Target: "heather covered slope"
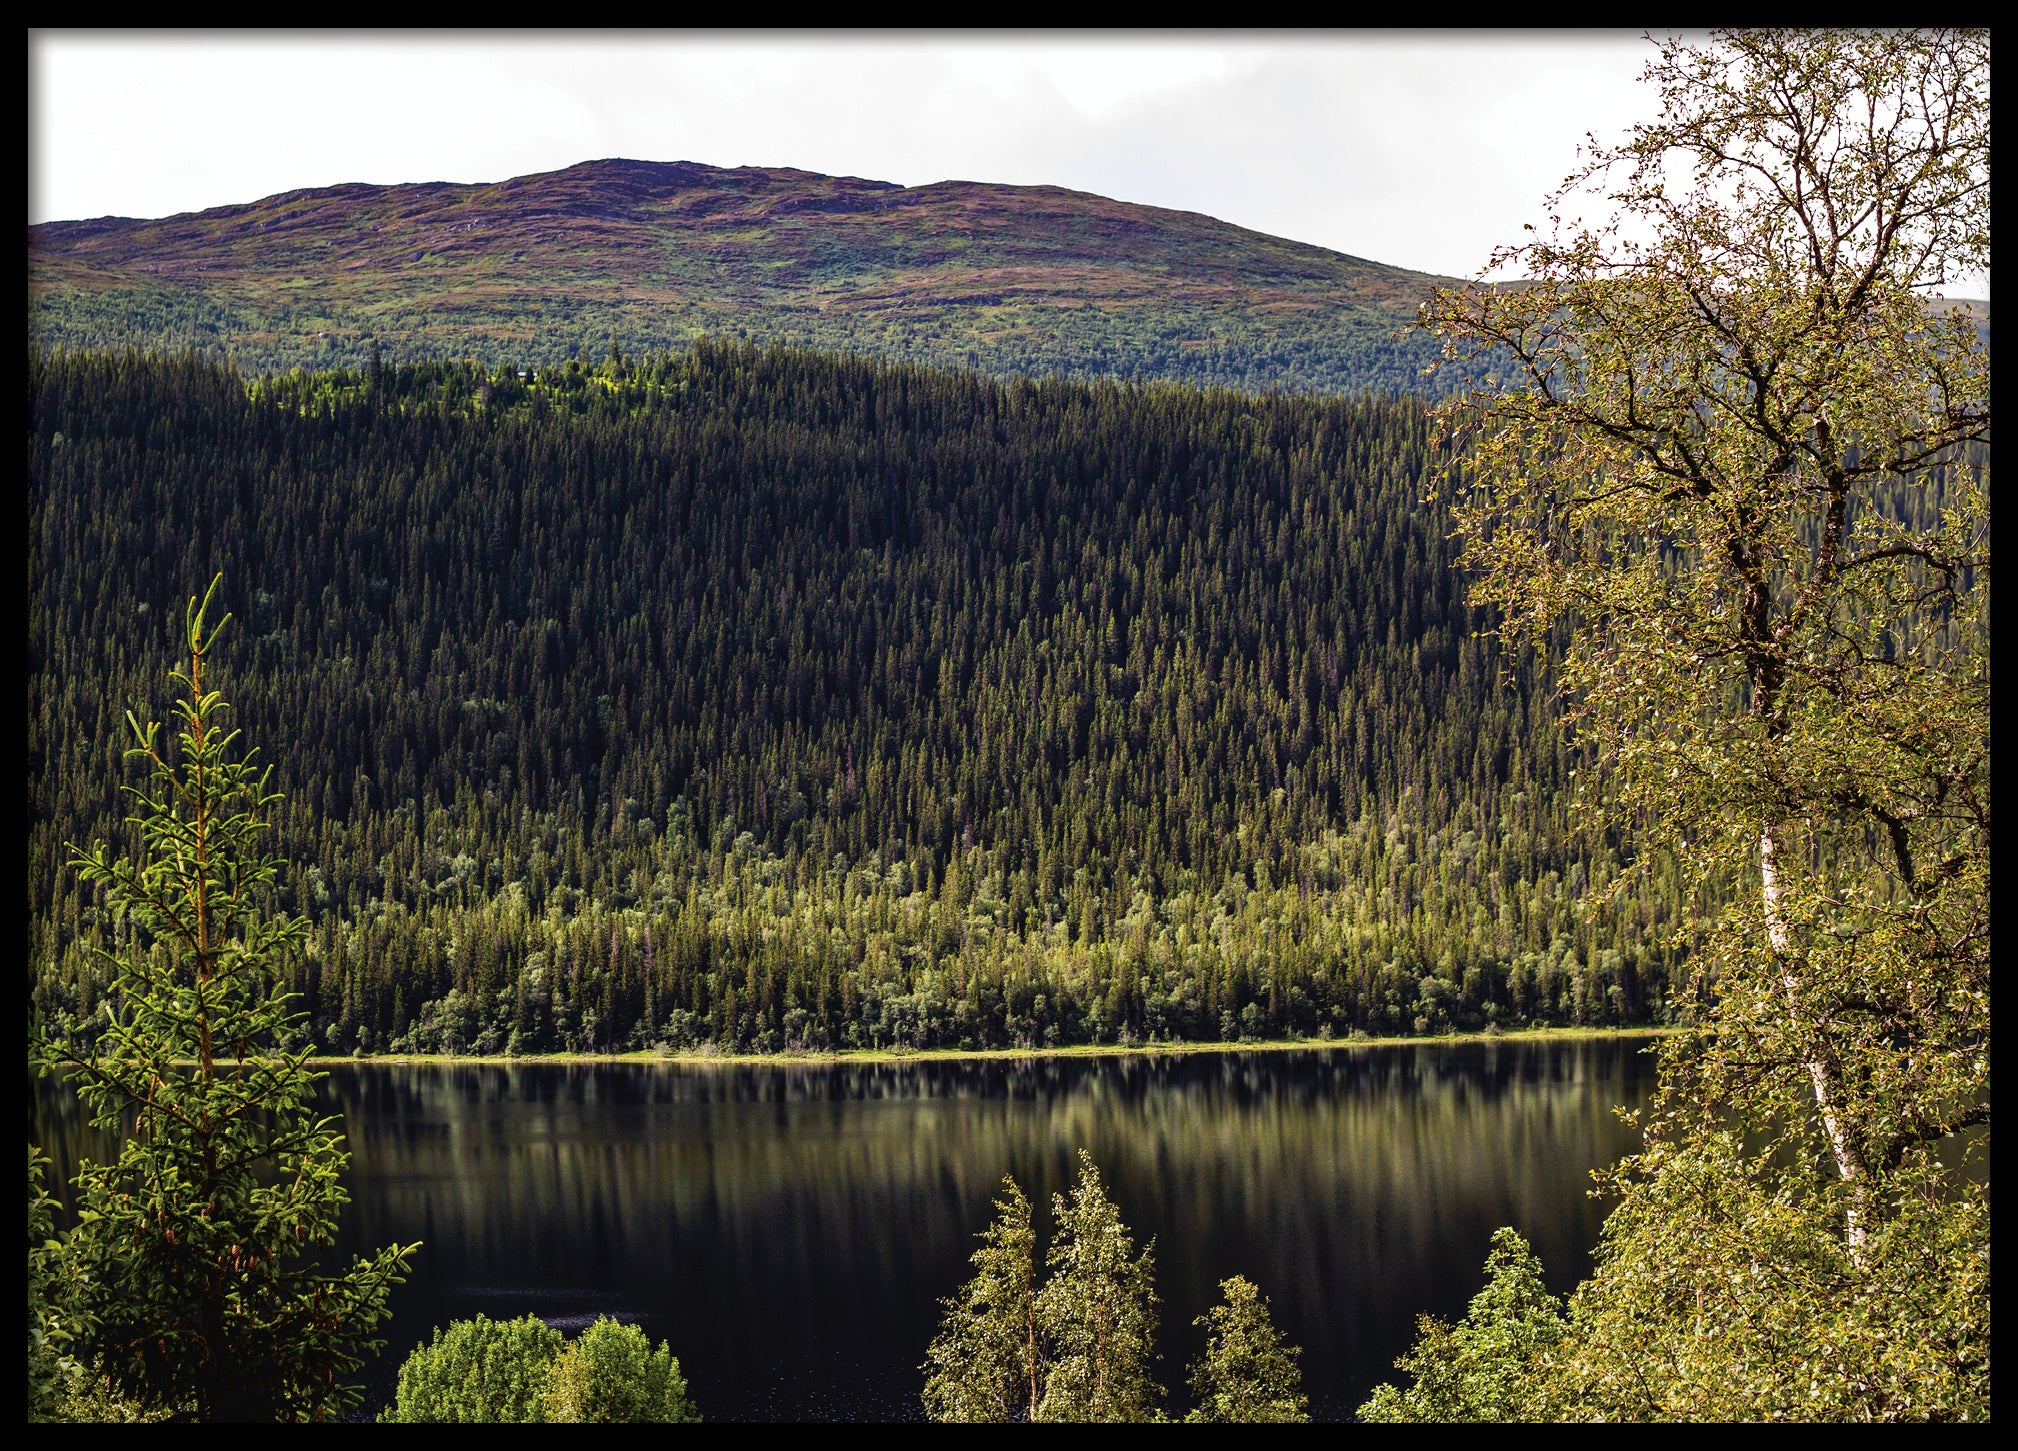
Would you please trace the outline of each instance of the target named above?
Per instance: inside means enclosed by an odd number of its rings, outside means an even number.
[[[1394,340],[1436,278],[1253,232],[1217,220],[1055,188],[945,182],[912,188],[792,170],[606,160],[492,184],[350,185],[303,191],[166,219],[55,222],[29,228],[30,339],[46,347],[222,348],[252,371],[361,362],[375,339],[394,358],[473,356],[491,363],[605,354],[613,334],[626,354],[662,350],[710,333],[804,342],[877,356],[1009,373],[1167,378],[1244,387],[1350,392],[1370,387],[1419,387],[1429,348],[1422,338]]]

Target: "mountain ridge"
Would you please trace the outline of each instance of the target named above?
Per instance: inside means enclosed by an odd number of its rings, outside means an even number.
[[[498,182],[342,183],[156,219],[92,218],[29,227],[30,336],[43,347],[222,347],[257,372],[361,360],[374,342],[400,355],[545,359],[617,343],[632,352],[677,348],[706,333],[736,333],[993,372],[1145,377],[1329,392],[1418,385],[1428,340],[1395,341],[1437,277],[1246,229],[1208,216],[1055,187],[949,180],[916,186],[797,170],[611,158]]]

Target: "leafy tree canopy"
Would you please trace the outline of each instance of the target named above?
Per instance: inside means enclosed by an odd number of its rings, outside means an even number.
[[[928,1415],[940,1422],[987,1423],[1034,1419],[1040,1396],[1042,1365],[1036,1307],[1036,1242],[1029,1201],[1012,1178],[1004,1177],[1004,1197],[996,1201],[998,1216],[981,1234],[982,1244],[971,1258],[977,1274],[946,1302],[940,1332],[928,1348],[924,1400]]]
[[[1153,1380],[1154,1336],[1159,1303],[1153,1288],[1153,1244],[1138,1252],[1088,1153],[1081,1149],[1073,1193],[1053,1197],[1054,1237],[1046,1258],[1048,1275],[1038,1284],[1030,1202],[1011,1178],[972,1261],[978,1273],[944,1303],[940,1331],[927,1350],[924,1404],[930,1418],[944,1422],[1134,1422],[1163,1419],[1161,1386]],[[1227,1300],[1194,1323],[1208,1329],[1208,1344],[1189,1377],[1201,1404],[1187,1419],[1202,1421],[1301,1421],[1306,1407],[1294,1347],[1285,1346],[1269,1318],[1266,1301],[1249,1281],[1237,1276],[1221,1285]]]
[[[1981,32],[1732,32],[1664,43],[1649,69],[1663,112],[1617,147],[1600,147],[1557,199],[1558,230],[1494,259],[1532,284],[1443,293],[1429,315],[1459,357],[1501,348],[1514,364],[1508,386],[1445,411],[1468,443],[1456,511],[1478,598],[1500,607],[1509,640],[1569,633],[1559,669],[1574,729],[1595,751],[1587,808],[1640,842],[1639,864],[1682,863],[1701,907],[1677,920],[1704,1013],[1667,1046],[1644,1149],[1605,1180],[1620,1199],[1558,1356],[1561,1414],[1612,1417],[1976,1418],[1988,1414],[1988,1203],[1990,921],[1988,348],[1969,316],[1931,304],[1929,291],[1989,261],[1988,34]],[[1619,222],[1583,227],[1571,210],[1587,186]]]
[[[1524,1238],[1508,1226],[1494,1232],[1485,1268],[1487,1284],[1471,1301],[1464,1319],[1454,1326],[1426,1314],[1418,1319],[1419,1339],[1395,1364],[1415,1379],[1405,1390],[1383,1383],[1358,1411],[1359,1420],[1389,1422],[1496,1422],[1547,1419],[1537,1395],[1538,1363],[1562,1338],[1567,1324],[1559,1300],[1545,1289],[1540,1262]]]
[[[1153,1241],[1136,1254],[1129,1231],[1105,1191],[1089,1153],[1080,1150],[1080,1173],[1070,1196],[1053,1195],[1054,1238],[1047,1254],[1048,1277],[1036,1295],[1036,1317],[1045,1343],[1045,1378],[1033,1419],[1043,1421],[1140,1421],[1150,1419],[1163,1388],[1152,1379],[1157,1300],[1153,1287]]]
[[[395,1403],[380,1414],[379,1421],[403,1423],[514,1423],[540,1420],[543,1394],[564,1348],[564,1336],[532,1315],[501,1323],[481,1315],[436,1329],[431,1343],[417,1347],[400,1368]]]
[[[687,1384],[668,1344],[662,1341],[655,1351],[642,1330],[604,1315],[583,1331],[555,1363],[541,1398],[541,1419],[553,1422],[652,1423],[701,1421],[700,1414],[689,1398]]]
[[[1253,1284],[1240,1275],[1221,1282],[1224,1301],[1193,1322],[1209,1331],[1206,1351],[1192,1367],[1189,1380],[1198,1404],[1184,1417],[1187,1422],[1219,1423],[1250,1422],[1301,1422],[1307,1420],[1307,1401],[1297,1360],[1299,1348],[1285,1345],[1268,1314],[1267,1301]]]

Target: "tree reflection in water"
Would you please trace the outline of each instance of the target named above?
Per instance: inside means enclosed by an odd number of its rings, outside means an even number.
[[[919,1416],[920,1361],[1005,1172],[1037,1203],[1043,1238],[1050,1194],[1069,1186],[1074,1151],[1089,1148],[1137,1239],[1156,1236],[1163,1378],[1183,1404],[1181,1367],[1197,1352],[1191,1320],[1215,1302],[1220,1279],[1241,1272],[1263,1288],[1285,1337],[1300,1345],[1314,1419],[1344,1419],[1411,1341],[1416,1313],[1462,1314],[1494,1227],[1512,1223],[1538,1250],[1558,1291],[1585,1273],[1605,1207],[1585,1197],[1590,1172],[1633,1147],[1612,1106],[1640,1107],[1654,1083],[1645,1039],[1482,1042],[1170,1056],[823,1065],[338,1065],[322,1087],[329,1109],[343,1113],[353,1155],[342,1245],[423,1239],[411,1281],[396,1294],[387,1352],[372,1372],[371,1408],[387,1401],[399,1360],[436,1325],[480,1311],[498,1318],[533,1311],[567,1328],[609,1312],[670,1340],[709,1419],[910,1419]],[[55,1182],[67,1181],[79,1154],[108,1155],[59,1084],[42,1085],[38,1115]]]

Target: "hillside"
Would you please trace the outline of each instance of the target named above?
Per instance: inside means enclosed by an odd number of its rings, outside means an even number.
[[[159,702],[182,603],[220,570],[235,621],[219,661],[240,725],[276,767],[286,905],[311,917],[316,943],[296,969],[319,1043],[336,1046],[943,1046],[1434,1030],[1499,1022],[1629,1023],[1664,1016],[1672,883],[1642,882],[1608,922],[1579,920],[1570,902],[1619,868],[1614,852],[1574,830],[1549,681],[1530,658],[1504,659],[1461,594],[1446,511],[1424,499],[1433,447],[1421,405],[981,378],[794,351],[708,343],[650,364],[563,369],[535,384],[450,363],[247,381],[202,361],[70,356],[30,365],[30,962],[38,999],[56,1021],[90,1019],[102,976],[86,949],[125,940],[63,866],[63,844],[119,834],[122,711]]]
[[[1135,205],[1062,189],[950,181],[916,187],[788,170],[606,160],[488,185],[342,185],[161,219],[54,222],[28,228],[31,342],[72,348],[215,349],[250,371],[363,363],[374,340],[397,360],[471,356],[492,364],[604,358],[613,336],[628,355],[680,347],[702,334],[790,341],[895,359],[1009,374],[1140,377],[1339,393],[1423,386],[1424,339],[1393,340],[1436,278],[1243,229],[1202,215]]]

